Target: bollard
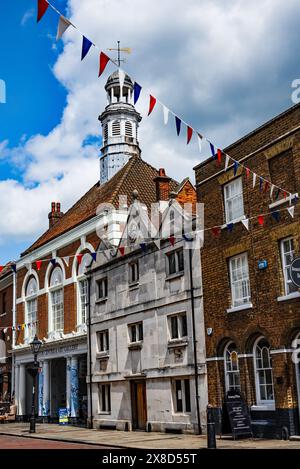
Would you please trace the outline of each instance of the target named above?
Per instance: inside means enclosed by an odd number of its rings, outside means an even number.
[[[208,405],[207,408],[207,448],[210,449],[215,449],[217,448],[216,443],[216,439],[215,424],[213,416],[213,410],[211,405]]]

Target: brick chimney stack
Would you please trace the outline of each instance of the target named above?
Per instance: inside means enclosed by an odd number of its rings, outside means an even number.
[[[51,205],[51,211],[48,215],[49,223],[49,228],[50,228],[56,224],[63,215],[63,212],[61,212],[61,205],[58,201],[58,203],[52,202]]]
[[[170,188],[170,180],[172,179],[165,175],[165,171],[162,167],[161,169],[160,167],[158,176],[154,178],[154,181],[156,185],[156,197],[157,201],[161,201],[159,200],[165,201],[169,200]]]

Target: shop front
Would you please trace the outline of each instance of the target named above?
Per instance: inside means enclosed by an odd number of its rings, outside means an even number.
[[[61,345],[44,344],[38,356],[39,367],[39,371],[36,382],[36,415],[40,421],[47,422],[58,422],[59,414],[59,409],[66,409],[68,414],[70,423],[75,424],[85,425],[87,418],[87,386],[86,381],[87,359],[87,347],[86,342],[78,342]],[[15,385],[16,403],[18,407],[17,414],[19,420],[28,420],[31,413],[32,378],[27,370],[32,364],[32,354],[27,347],[26,350],[18,350],[15,354]]]

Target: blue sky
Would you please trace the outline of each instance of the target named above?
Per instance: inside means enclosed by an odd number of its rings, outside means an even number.
[[[299,55],[300,51],[299,26],[300,6],[298,0],[240,0],[200,0],[165,0],[159,4],[145,0],[52,0],[53,4],[66,15],[96,44],[103,50],[115,46],[117,40],[133,49],[124,66],[125,70],[144,87],[137,107],[143,118],[140,128],[139,139],[143,158],[157,167],[165,167],[168,174],[179,180],[186,176],[193,178],[193,166],[208,155],[207,148],[199,155],[196,140],[186,147],[184,135],[176,138],[173,121],[164,128],[159,105],[147,119],[148,95],[149,91],[218,146],[222,148],[284,110],[291,106],[291,82],[300,77]],[[49,7],[40,24],[36,23],[36,0],[2,1],[0,8],[0,79],[5,80],[7,87],[7,103],[0,106],[0,265],[17,258],[21,252],[46,230],[51,201],[60,201],[65,212],[99,177],[98,159],[101,142],[101,129],[97,118],[106,105],[104,86],[108,76],[114,69],[111,64],[98,80],[98,53],[94,47],[81,63],[81,35],[70,27],[60,42],[55,41],[58,17]]]

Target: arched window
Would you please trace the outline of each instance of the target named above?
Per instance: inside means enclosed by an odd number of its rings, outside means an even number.
[[[126,121],[125,124],[125,136],[130,137],[132,137],[133,136],[132,123],[128,121]]]
[[[225,387],[227,392],[231,390],[236,389],[240,390],[240,378],[239,367],[238,356],[235,343],[230,341],[225,348],[224,353],[225,378]]]
[[[50,281],[49,289],[50,293],[51,309],[51,330],[55,332],[63,332],[64,326],[64,310],[63,287],[63,275],[62,271],[60,267],[55,267],[51,274]]]
[[[272,366],[270,352],[270,345],[264,337],[260,337],[256,342],[254,346],[254,360],[256,380],[256,395],[258,404],[274,404],[274,392],[273,379]]]
[[[120,121],[113,121],[112,124],[112,134],[113,138],[115,136],[120,136],[121,128]]]
[[[37,328],[36,324],[37,320],[37,282],[35,278],[31,277],[27,283],[25,295],[26,295],[25,316],[25,321],[26,325],[25,330],[25,341],[28,342],[34,337],[37,332]]]
[[[77,278],[78,282],[78,312],[77,319],[78,325],[85,324],[87,316],[88,294],[88,283],[86,278],[84,274],[87,266],[91,265],[91,257],[90,253],[85,253],[82,258],[82,260],[78,268],[78,274]]]

